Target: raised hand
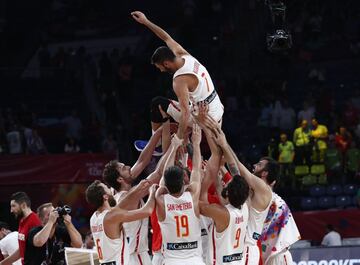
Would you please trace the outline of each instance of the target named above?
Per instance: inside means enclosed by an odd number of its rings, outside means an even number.
[[[222,130],[218,127],[213,130],[213,138],[217,145],[218,144],[221,148],[222,146],[222,148],[227,146],[227,141],[225,135]]]
[[[201,133],[201,129],[198,125],[194,123],[193,125],[192,138],[191,137],[193,145],[200,145],[202,135]]]
[[[182,145],[183,143],[183,139],[177,138],[179,137],[175,134],[174,133],[172,140],[172,144],[176,147],[178,147]]]
[[[156,192],[159,187],[159,185],[157,184],[153,184],[149,189],[149,195],[150,197],[154,197]]]
[[[144,14],[142,12],[138,11],[135,11],[131,12],[131,15],[134,19],[135,20],[139,23],[141,24],[145,24],[148,20]]]

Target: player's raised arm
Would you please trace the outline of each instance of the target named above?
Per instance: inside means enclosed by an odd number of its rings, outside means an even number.
[[[200,149],[201,135],[202,131],[200,127],[195,123],[193,125],[192,137],[193,149],[193,157],[192,161],[193,165],[190,178],[190,189],[192,193],[193,198],[194,198],[198,201],[200,196],[201,182],[201,153]]]
[[[156,35],[167,44],[167,46],[171,49],[174,54],[179,56],[187,54],[189,54],[182,46],[173,39],[172,38],[168,33],[158,26],[150,21],[146,17],[142,12],[138,11],[133,11],[135,12],[131,12],[132,17],[139,23],[144,25],[148,28]]]
[[[178,76],[175,80],[174,78],[173,85],[174,91],[179,101],[181,113],[178,130],[177,134],[180,139],[184,139],[184,135],[187,128],[189,119],[190,117],[189,96],[188,85],[187,80],[185,75],[181,75],[183,76]]]

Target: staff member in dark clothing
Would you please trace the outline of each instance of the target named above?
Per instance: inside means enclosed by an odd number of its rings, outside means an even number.
[[[25,255],[25,265],[37,265],[41,264],[44,265],[53,264],[60,265],[65,264],[65,247],[73,247],[80,248],[82,244],[82,240],[81,236],[72,223],[70,215],[66,214],[62,216],[59,216],[59,212],[55,209],[51,203],[45,203],[38,208],[38,214],[42,222],[42,226],[33,228],[29,233],[27,244],[27,249]]]

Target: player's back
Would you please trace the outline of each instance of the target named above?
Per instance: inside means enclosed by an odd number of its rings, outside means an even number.
[[[218,265],[223,264],[230,265],[241,264],[241,262],[244,258],[244,248],[246,229],[248,224],[249,212],[248,207],[245,202],[240,209],[234,207],[230,204],[225,206],[230,214],[230,218],[228,227],[224,231],[220,233],[216,232],[216,228],[214,224],[211,229],[211,245],[209,248],[209,260],[214,261],[210,263]]]
[[[102,213],[96,212],[91,216],[90,223],[91,230],[96,248],[98,253],[100,263],[108,263],[112,265],[123,265],[127,263],[127,259],[125,257],[125,239],[124,234],[122,229],[120,237],[116,239],[112,239],[108,237],[105,233],[104,228],[104,219],[105,215],[109,212],[109,210],[104,210]]]
[[[163,221],[159,222],[161,230],[163,243],[163,253],[165,261],[165,264],[189,264],[193,265],[200,264],[204,264],[202,260],[201,231],[200,219],[196,216],[192,197],[190,192],[186,191],[178,198],[168,194],[164,194],[165,218]]]

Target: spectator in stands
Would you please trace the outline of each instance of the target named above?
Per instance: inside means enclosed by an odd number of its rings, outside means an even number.
[[[75,139],[70,137],[65,144],[64,148],[64,152],[67,153],[79,153],[80,151],[80,147],[75,140]]]
[[[334,230],[334,229],[333,225],[329,224],[326,227],[327,234],[324,237],[321,243],[322,246],[340,246],[342,245],[341,238],[340,234]]]
[[[283,131],[288,133],[292,130],[294,129],[295,124],[296,116],[295,112],[293,108],[289,106],[289,104],[287,100],[284,100],[284,101],[280,110],[279,111],[279,128]]]
[[[295,145],[295,164],[297,165],[304,164],[304,162],[309,165],[311,162],[311,154],[310,137],[311,133],[308,127],[308,123],[305,119],[301,121],[301,126],[297,128],[294,132],[293,138],[293,142]]]
[[[326,126],[318,123],[317,119],[313,118],[312,121],[313,128],[311,132],[311,136],[313,137],[314,143],[314,162],[320,163],[324,163],[325,153],[327,148],[327,144],[326,141],[328,137],[328,130]]]
[[[118,150],[117,149],[117,143],[114,139],[113,134],[108,134],[108,136],[104,140],[102,144],[102,149],[103,153],[108,154],[116,155]]]
[[[29,137],[27,144],[27,150],[29,154],[43,154],[47,153],[47,150],[45,145],[42,139],[38,134],[37,130],[33,129],[32,132],[31,137]]]
[[[65,247],[73,247],[80,248],[82,245],[81,235],[74,226],[71,221],[71,216],[68,214],[61,216],[59,214],[53,207],[52,203],[45,203],[38,207],[37,212],[41,220],[41,225],[34,228],[30,231],[27,240],[27,246],[25,256],[25,264],[31,265],[45,264],[65,264]]]
[[[343,155],[345,154],[348,149],[349,149],[352,141],[352,136],[350,132],[344,127],[340,127],[339,130],[339,132],[337,132],[335,138],[336,146]]]
[[[89,249],[93,249],[95,245],[94,242],[93,237],[91,232],[88,232],[85,236],[83,246],[82,244],[82,248]]]
[[[2,258],[6,258],[11,255],[16,251],[19,249],[18,237],[18,233],[17,231],[11,232],[10,228],[8,224],[0,221],[0,254],[4,257]],[[12,263],[14,265],[21,265],[21,261],[19,258],[17,261]]]
[[[309,105],[310,104],[306,101],[305,100],[303,104],[303,108],[298,114],[298,120],[300,121],[305,120],[310,124],[312,119],[314,118],[315,114],[315,108]]]
[[[7,139],[7,143],[10,155],[11,154],[19,154],[23,152],[22,143],[22,139],[19,129],[18,131],[18,127],[15,123],[11,128],[11,130],[7,133],[6,137]]]
[[[76,139],[74,140],[79,140],[81,139],[82,123],[79,117],[78,116],[78,112],[75,110],[73,110],[71,114],[63,119],[62,122],[65,124],[66,128],[66,136],[69,137]]]
[[[292,176],[292,169],[294,157],[295,156],[293,143],[287,139],[287,135],[283,133],[283,134],[280,135],[280,142],[278,147],[279,151],[279,156],[278,160],[280,165],[280,176],[284,178],[284,180],[288,177]],[[285,182],[287,181],[282,181]]]

